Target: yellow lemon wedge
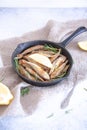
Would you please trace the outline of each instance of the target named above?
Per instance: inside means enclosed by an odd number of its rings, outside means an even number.
[[[2,83],[0,83],[0,105],[9,105],[11,101],[13,98],[13,96],[11,92],[7,86],[6,86]]]
[[[49,68],[52,68],[52,64],[48,57],[45,56],[41,54],[36,53],[34,54],[30,54],[32,55],[28,56],[37,62]]]
[[[82,42],[78,42],[78,46],[83,50],[87,51],[87,41],[80,41]]]

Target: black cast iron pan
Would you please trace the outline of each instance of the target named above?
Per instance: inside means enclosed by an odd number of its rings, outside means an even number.
[[[80,27],[75,31],[67,38],[62,42],[60,43],[50,42],[52,41],[39,40],[31,41],[19,44],[15,50],[14,51],[12,55],[12,64],[14,69],[19,76],[21,78],[26,82],[30,84],[35,86],[39,86],[41,87],[54,85],[65,79],[67,77],[68,77],[69,74],[73,64],[73,60],[71,55],[70,54],[65,48],[66,45],[70,43],[71,40],[74,40],[72,39],[81,33],[85,32],[86,30],[87,32],[87,28],[83,27]],[[66,56],[68,59],[70,66],[68,70],[68,71],[64,77],[60,78],[50,81],[40,82],[42,81],[33,81],[28,79],[20,74],[16,69],[15,63],[14,60],[15,57],[26,49],[30,47],[36,45],[40,45],[38,44],[42,45],[46,44],[54,46],[52,47],[61,48],[62,50],[62,54]]]

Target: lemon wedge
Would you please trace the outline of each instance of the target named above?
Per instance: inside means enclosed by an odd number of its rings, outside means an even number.
[[[0,105],[9,105],[11,101],[13,98],[13,96],[8,87],[6,86],[2,83],[0,83]]]
[[[87,41],[80,41],[82,42],[78,42],[78,46],[83,50],[87,51]]]
[[[30,54],[32,55],[28,56],[37,62],[49,68],[52,68],[52,64],[48,57],[45,56],[41,54],[36,53],[34,54]]]

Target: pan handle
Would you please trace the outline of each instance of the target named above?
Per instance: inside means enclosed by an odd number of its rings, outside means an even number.
[[[72,42],[73,38],[74,38],[80,34],[86,31],[87,31],[87,28],[82,26],[82,27],[77,28],[71,35],[62,42],[61,41],[61,46],[65,47],[66,45],[70,43],[71,40]]]

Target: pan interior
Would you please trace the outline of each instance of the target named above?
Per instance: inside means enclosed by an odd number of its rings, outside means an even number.
[[[57,84],[59,82],[64,79],[69,75],[73,62],[72,58],[70,54],[65,48],[60,45],[62,44],[55,43],[50,41],[38,40],[36,41],[31,41],[19,44],[17,47],[14,51],[12,55],[12,64],[14,69],[19,76],[21,78],[26,82],[32,85],[43,87],[44,86],[49,86]],[[52,45],[53,47],[60,48],[61,48],[62,52],[62,54],[66,56],[68,59],[70,66],[67,73],[64,77],[49,81],[44,82],[38,81],[33,81],[28,79],[23,76],[18,72],[17,72],[15,64],[14,59],[17,55],[18,54],[19,54],[25,50],[26,49],[32,46],[39,45],[45,45],[43,44]]]

